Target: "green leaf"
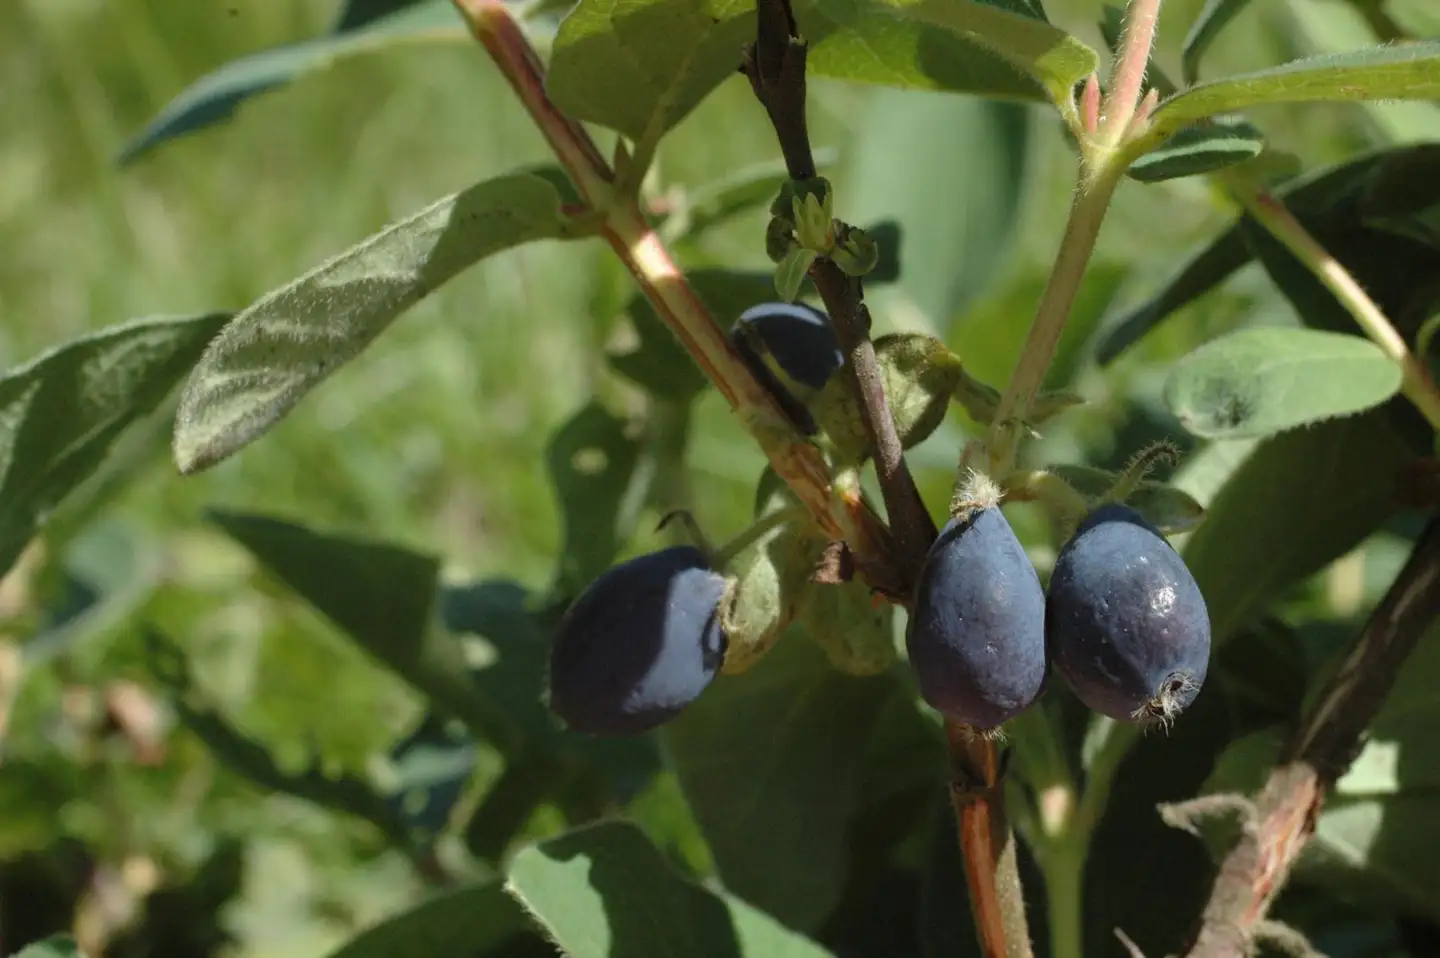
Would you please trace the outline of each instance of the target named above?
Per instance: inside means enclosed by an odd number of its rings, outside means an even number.
[[[814,643],[784,639],[744,677],[722,677],[661,733],[667,753],[706,840],[724,886],[795,929],[817,929],[838,902],[846,882],[847,826],[857,808],[866,759],[865,747],[882,709],[897,695],[909,695],[893,674],[868,678],[849,677],[830,667]]]
[[[426,713],[412,732],[390,750],[387,763],[396,777],[395,787],[389,791],[389,804],[393,813],[423,839],[428,840],[443,830],[470,781],[479,755],[475,740],[467,734],[463,726],[434,710]]]
[[[1244,120],[1233,118],[1214,118],[1213,120],[1184,128],[1162,145],[1138,158],[1127,170],[1127,175],[1138,181],[1149,183],[1208,173],[1221,168],[1253,159],[1265,149],[1265,140],[1259,130]]]
[[[871,676],[884,673],[897,659],[894,637],[894,606],[887,602],[877,604],[867,583],[857,577],[845,583],[815,585],[804,594],[796,622],[825,654],[832,667],[850,675]]]
[[[230,315],[213,313],[194,317],[148,319],[112,327],[52,349],[0,377],[0,575],[9,570],[26,545],[68,495],[104,465],[113,446],[131,425],[157,408],[189,370]]]
[[[1249,0],[1207,0],[1184,39],[1182,51],[1182,74],[1186,84],[1194,84],[1198,76],[1200,62],[1209,46],[1231,20],[1249,5]]]
[[[769,916],[731,895],[712,892],[682,878],[636,826],[621,822],[607,822],[575,830],[518,852],[511,865],[506,887],[546,929],[553,941],[571,958],[649,958],[668,955],[707,958],[822,958],[830,953],[813,942],[783,927]]]
[[[12,958],[85,958],[85,953],[81,951],[75,939],[67,934],[57,934],[29,945],[15,954]]]
[[[611,565],[634,526],[636,506],[641,497],[631,489],[634,481],[645,481],[646,473],[637,471],[641,449],[625,422],[594,401],[581,408],[551,439],[546,452],[547,469],[563,514],[564,536],[557,563],[554,590],[557,595],[571,597]]]
[[[1414,455],[1392,428],[1385,410],[1379,409],[1361,415],[1328,421],[1312,428],[1282,433],[1259,444],[1233,473],[1208,505],[1206,518],[1185,543],[1181,553],[1205,596],[1211,620],[1212,642],[1218,647],[1284,595],[1285,591],[1352,549],[1395,511],[1394,474]]]
[[[547,93],[564,112],[578,119],[611,127],[637,142],[653,142],[688,114],[711,90],[738,70],[746,43],[754,39],[754,4],[733,0],[581,0],[563,20],[552,47]]]
[[[1189,432],[1205,438],[1242,438],[1263,436],[1331,418],[1353,414],[1375,407],[1399,392],[1402,376],[1399,366],[1374,344],[1360,336],[1297,328],[1265,327],[1236,331],[1197,348],[1173,366],[1164,387],[1165,404]]]
[[[965,38],[988,47],[1045,88],[1053,103],[1068,101],[1074,87],[1097,69],[1100,60],[1094,50],[1044,21],[977,0],[885,0],[886,4],[906,18],[943,27]]]
[[[432,623],[439,567],[435,558],[385,543],[314,531],[300,525],[265,516],[214,510],[207,517],[247,549],[266,569],[357,642],[365,651],[468,725],[474,733],[507,753],[515,751],[517,738],[512,718],[480,694],[468,679],[462,647]]]
[[[1032,140],[1030,112],[1024,106],[972,98],[883,90],[873,93],[859,126],[867,132],[854,144],[850,172],[842,189],[847,213],[860,221],[893,215],[907,236],[925,238],[906,246],[903,281],[894,289],[872,297],[867,277],[867,299],[883,313],[888,303],[901,298],[939,330],[948,330],[951,319],[988,292],[1002,275],[1018,235],[1014,224],[1020,222]],[[1011,77],[1016,75],[1008,65],[1002,66]]]
[[[1162,102],[1153,114],[1151,131],[1142,139],[1152,143],[1200,119],[1263,104],[1326,101],[1411,100],[1440,99],[1440,41],[1416,41],[1411,43],[1342,54],[1306,58],[1268,69],[1195,85]]]
[[[915,90],[933,90],[970,93],[985,98],[1025,101],[1045,100],[1045,88],[981,42],[936,25],[897,17],[885,0],[808,0],[794,4],[802,36],[808,42],[807,71],[813,75]]]
[[[473,956],[479,958],[527,933],[529,924],[520,905],[504,891],[499,882],[487,881],[436,894],[418,905],[376,924],[330,954],[329,958],[392,958],[399,955],[411,955],[421,958]]]
[[[228,119],[245,100],[288,83],[304,75],[327,68],[341,59],[406,43],[467,40],[469,35],[450,0],[427,0],[417,3],[380,2],[355,2],[341,14],[332,33],[317,38],[258,52],[231,62],[200,78],[175,97],[147,126],[124,145],[116,160],[124,165],[158,145]]]
[[[484,182],[446,198],[389,227],[256,302],[234,318],[206,350],[182,394],[174,441],[174,457],[182,473],[192,473],[213,465],[267,432],[310,390],[371,343],[399,315],[472,264],[503,250],[538,239],[560,236],[563,225],[555,186],[538,175],[512,175]]]

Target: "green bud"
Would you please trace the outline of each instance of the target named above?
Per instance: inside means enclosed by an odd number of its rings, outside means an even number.
[[[819,198],[812,193],[801,198],[797,196],[793,201],[793,213],[795,220],[795,230],[797,242],[804,248],[823,254],[829,253],[835,242],[835,234],[834,221]]]
[[[877,243],[861,229],[843,224],[839,224],[838,241],[834,248],[830,250],[829,256],[843,272],[851,276],[863,276],[873,271],[880,261],[880,249]]]
[[[771,650],[794,620],[800,598],[809,587],[810,574],[825,543],[813,530],[797,523],[790,523],[771,530],[741,551],[727,567],[734,579],[722,605],[722,620],[727,642],[722,671],[726,674],[740,674],[752,667]],[[784,497],[776,495],[771,502],[781,503]]]
[[[891,413],[903,448],[911,448],[930,436],[943,422],[950,401],[962,379],[963,371],[959,358],[935,337],[918,333],[896,333],[883,336],[875,341],[875,351]]]

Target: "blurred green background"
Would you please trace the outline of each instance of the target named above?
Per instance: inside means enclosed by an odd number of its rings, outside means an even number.
[[[66,562],[94,572],[108,597],[59,654],[0,671],[0,717],[0,935],[30,911],[16,889],[71,888],[85,858],[104,876],[86,883],[83,916],[98,929],[121,924],[156,880],[182,887],[207,860],[209,880],[240,889],[214,916],[245,958],[320,955],[411,898],[419,887],[406,862],[368,826],[254,788],[227,770],[182,728],[164,734],[164,760],[152,764],[105,720],[122,680],[152,689],[135,620],[142,611],[184,646],[209,703],[293,768],[317,753],[328,767],[362,771],[417,719],[419,702],[314,614],[261,578],[240,549],[200,522],[204,505],[268,512],[440,554],[455,580],[500,573],[542,589],[551,574],[561,526],[540,466],[549,433],[597,392],[618,410],[636,397],[605,371],[599,346],[630,289],[600,243],[533,246],[487,260],[424,302],[260,442],[206,474],[181,480],[169,464],[160,420],[143,474],[67,547]],[[466,42],[440,42],[351,59],[243,106],[233,121],[167,144],[122,170],[112,162],[122,144],[189,82],[231,58],[324,32],[336,12],[331,0],[11,0],[0,11],[0,362],[8,368],[79,334],[134,317],[240,307],[384,225],[474,181],[548,158],[544,144],[479,50]],[[946,336],[978,376],[1003,386],[1053,254],[1073,180],[1073,163],[1054,119],[1038,110],[818,81],[813,84],[814,140],[837,151],[838,215],[861,223],[898,215],[906,227],[903,282],[872,296],[879,329],[932,328]],[[1151,408],[1166,362],[1255,309],[1277,322],[1293,321],[1255,266],[1163,328],[1103,378],[1085,364],[1086,331],[1150,290],[1228,215],[1201,179],[1121,189],[1062,355],[1061,374],[1094,401],[1043,442],[1039,456],[1111,463],[1135,451],[1135,408]],[[653,190],[696,188],[777,155],[770,130],[739,76],[704,103],[662,146]],[[1372,42],[1363,20],[1341,1],[1256,2],[1215,45],[1206,75],[1236,72],[1304,54]],[[1260,110],[1252,119],[1310,169],[1367,147],[1440,135],[1440,110],[1414,104]],[[704,398],[690,452],[697,514],[714,536],[731,535],[746,517],[762,460],[713,393]],[[685,253],[685,265],[765,266],[759,212],[711,233]],[[915,453],[927,497],[942,504],[966,423],[958,418]],[[1165,6],[1159,62],[1176,76],[1179,44],[1201,0],[1173,0]],[[1049,0],[1051,19],[1099,45],[1090,0]],[[215,856],[218,836],[244,836],[243,856]],[[204,929],[149,954],[191,954]],[[541,814],[529,827],[537,835],[554,826]]]

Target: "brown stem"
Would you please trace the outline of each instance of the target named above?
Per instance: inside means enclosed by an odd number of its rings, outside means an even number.
[[[1346,660],[1326,684],[1320,696],[1285,749],[1256,800],[1241,837],[1222,864],[1188,953],[1189,958],[1222,958],[1247,952],[1312,832],[1329,788],[1345,773],[1360,750],[1364,733],[1376,716],[1407,657],[1440,614],[1440,520],[1432,519],[1416,542],[1411,556],[1362,630]]]
[[[938,532],[925,506],[903,456],[903,449],[888,406],[870,332],[871,322],[860,281],[845,274],[833,261],[819,256],[809,271],[834,326],[839,343],[846,356],[845,370],[860,400],[862,417],[872,445],[877,473],[897,547],[895,556],[908,584],[912,582],[926,551]],[[744,70],[757,97],[771,119],[792,181],[808,179],[816,174],[806,123],[805,45],[798,35],[789,0],[759,0],[757,7],[757,39],[745,59]]]
[[[1032,953],[1017,862],[1015,838],[1005,816],[1003,775],[996,745],[969,727],[947,720],[945,726],[951,765],[950,796],[964,859],[971,906],[982,954],[987,958],[1030,958]]]

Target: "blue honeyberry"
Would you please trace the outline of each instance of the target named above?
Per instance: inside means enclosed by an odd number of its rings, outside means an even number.
[[[1066,683],[1089,708],[1116,719],[1146,723],[1171,721],[1193,701],[1205,680],[1210,654],[1210,623],[1204,597],[1185,563],[1163,536],[1134,510],[1121,504],[1106,504],[1089,515],[1059,553],[1048,589],[1046,630],[1049,658]]]
[[[1046,675],[1044,632],[1045,597],[1038,575],[999,506],[991,506],[950,521],[930,548],[921,569],[914,604],[907,628],[907,649],[923,698],[934,708],[953,719],[982,730],[994,729],[1029,706],[1040,694]]]
[[[735,331],[747,330],[761,341],[775,363],[789,377],[805,387],[817,391],[823,388],[831,375],[843,365],[844,359],[829,318],[823,311],[802,303],[766,302],[745,310],[736,321]]]
[[[641,734],[674,717],[710,685],[722,665],[726,643],[719,608],[728,586],[724,577],[711,569],[705,555],[691,546],[679,546],[640,556],[617,565],[598,577],[566,611],[557,629],[550,657],[550,708],[575,730],[596,735],[615,736]]]

